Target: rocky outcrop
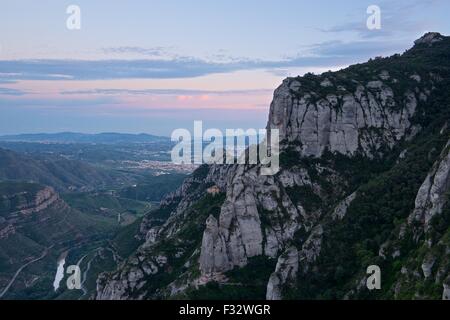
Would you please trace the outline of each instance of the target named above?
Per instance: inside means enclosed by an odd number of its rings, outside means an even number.
[[[353,155],[359,152],[367,156],[371,156],[383,146],[392,146],[410,133],[412,126],[410,120],[416,110],[419,100],[413,91],[396,92],[390,87],[391,83],[380,80],[365,82],[356,81],[354,91],[349,88],[344,88],[333,93],[320,93],[301,89],[304,79],[288,78],[283,83],[275,92],[269,115],[268,127],[280,129],[280,141],[284,141],[290,144],[297,143],[299,150],[303,156],[309,156],[320,157],[325,151],[336,152],[346,155]],[[399,106],[395,99],[398,94],[405,103]],[[309,79],[307,81],[320,81],[320,77]],[[333,87],[338,85],[337,78]]]
[[[48,219],[46,214],[39,215],[45,212],[47,208],[57,208],[60,210],[67,210],[67,205],[58,195],[52,187],[40,187],[38,190],[14,192],[0,195],[0,207],[8,209],[7,212],[3,212],[3,217],[0,218],[0,240],[8,238],[15,235],[18,229],[21,229],[22,224],[32,218],[31,214],[38,214],[40,218],[36,221],[44,221]],[[34,225],[34,222],[30,223]]]
[[[52,187],[46,187],[41,190],[37,192],[33,202],[25,204],[20,208],[20,214],[27,214],[36,213],[41,211],[47,208],[57,201],[59,200],[59,196]]]
[[[8,224],[4,225],[0,224],[0,240],[6,238],[7,238],[11,235],[15,234],[16,230],[13,224]]]
[[[226,200],[222,206],[218,221],[213,217],[208,217],[202,243],[200,261],[200,270],[204,273],[210,273],[223,272],[231,269],[236,266],[245,266],[249,258],[263,254],[272,257],[276,257],[279,251],[299,228],[303,208],[294,204],[283,189],[284,178],[258,175],[258,167],[248,169],[243,166],[236,166],[232,172],[226,192]],[[291,175],[292,183],[303,183],[305,176],[304,172]],[[269,222],[264,225],[263,220]],[[281,200],[282,206],[278,205]]]
[[[126,280],[113,280],[108,281],[107,285],[103,287],[103,279],[104,275],[102,273],[97,281],[97,286],[96,290],[98,294],[97,293],[96,300],[123,300],[129,297],[125,295],[128,285]]]
[[[432,46],[434,43],[445,40],[444,39],[444,37],[440,34],[436,32],[431,32],[427,33],[423,36],[414,42],[417,45],[423,45]]]
[[[436,258],[434,256],[430,255],[426,257],[421,266],[423,273],[423,274],[425,278],[429,278],[432,274],[432,269],[435,263]]]
[[[345,215],[349,206],[354,199],[356,198],[357,192],[354,192],[339,203],[334,210],[332,214],[332,218],[335,219],[342,219]]]
[[[446,283],[443,284],[443,289],[442,300],[450,300],[450,284]]]
[[[441,213],[444,205],[448,199],[446,194],[450,189],[450,139],[442,152],[439,162],[438,160],[435,164],[418,191],[415,201],[415,207],[408,219],[408,223],[412,224],[416,222],[420,223],[423,227],[424,232],[428,230],[431,219],[436,215]]]
[[[164,270],[164,267],[167,263],[167,257],[162,255],[146,256],[146,252],[145,247],[138,249],[138,252],[127,261],[121,264],[122,269],[121,272],[113,274],[109,279],[105,273],[101,274],[97,280],[97,292],[96,299],[101,300],[116,300],[143,299],[139,296],[132,295],[132,293],[140,290],[146,284],[145,277],[157,274],[159,271]]]
[[[226,253],[226,244],[224,240],[219,233],[218,223],[216,218],[210,215],[206,222],[206,228],[203,234],[200,259],[199,261],[200,265],[200,269],[203,274],[210,274],[217,272],[229,270],[232,266],[230,262]]]
[[[306,273],[309,269],[309,266],[314,263],[319,256],[322,246],[323,226],[319,224],[312,230],[309,236],[302,246],[302,248],[299,256],[303,267],[302,272]]]
[[[278,259],[275,271],[271,275],[268,282],[267,287],[266,300],[282,300],[282,294],[283,289],[287,287],[289,283],[295,281],[297,276],[298,268],[299,264],[298,251],[295,247],[289,247]]]
[[[3,206],[12,208],[8,216],[24,215],[28,215],[32,213],[37,213],[44,210],[59,200],[60,200],[59,196],[52,187],[44,187],[35,192],[27,192],[29,191],[15,193],[4,195],[0,198]]]

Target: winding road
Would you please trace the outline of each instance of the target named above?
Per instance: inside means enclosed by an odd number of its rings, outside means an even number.
[[[42,259],[47,255],[49,251],[53,246],[52,244],[52,246],[45,249],[41,256],[30,261],[21,266],[16,272],[13,277],[8,284],[3,290],[0,294],[0,299],[4,296],[15,281],[20,272],[29,265]]]

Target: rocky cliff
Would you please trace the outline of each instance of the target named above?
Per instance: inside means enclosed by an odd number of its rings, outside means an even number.
[[[38,214],[53,205],[56,205],[59,201],[59,207],[66,208],[66,204],[60,199],[58,194],[50,187],[43,187],[42,189],[35,191],[33,187],[32,190],[14,192],[1,195],[0,202],[0,208],[2,215],[0,219],[0,240],[6,238],[15,233],[17,223],[19,222],[27,216],[33,213]]]
[[[448,90],[450,79],[450,39],[436,33],[430,33],[417,40],[413,48],[400,55],[376,59],[335,72],[286,79],[276,91],[270,109],[267,127],[279,129],[281,142],[280,171],[274,176],[260,175],[260,165],[201,166],[176,192],[165,199],[160,210],[146,217],[141,227],[141,236],[146,242],[113,273],[103,274],[98,280],[97,299],[203,298],[239,298],[246,297],[274,299],[291,298],[448,298],[450,234],[449,177],[450,98]],[[381,290],[369,291],[365,285],[367,265],[379,264],[385,280]],[[212,186],[221,192],[211,194],[206,191]]]

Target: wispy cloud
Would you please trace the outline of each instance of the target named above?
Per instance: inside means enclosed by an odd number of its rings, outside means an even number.
[[[144,56],[161,58],[166,57],[171,57],[173,58],[179,56],[171,53],[173,48],[159,46],[157,47],[151,47],[129,46],[120,46],[118,47],[110,47],[102,48],[101,51],[105,54],[109,55],[114,54],[118,55],[131,54],[136,54]]]
[[[215,95],[222,96],[248,94],[260,94],[269,93],[273,92],[273,89],[261,89],[239,90],[226,90],[222,91],[210,90],[201,90],[179,89],[112,89],[93,89],[89,90],[82,90],[62,91],[61,94],[70,95],[121,95],[125,94],[136,95],[171,95],[178,96],[207,95]]]
[[[114,79],[137,78],[162,79],[173,78],[184,78],[195,77],[213,73],[222,73],[242,69],[247,66],[236,64],[220,64],[210,63],[197,59],[177,59],[175,60],[98,60],[93,61],[89,60],[18,60],[0,61],[0,68],[4,73],[0,75],[0,80],[91,80]]]
[[[119,100],[115,99],[112,97],[98,97],[87,99],[72,99],[50,98],[35,98],[20,97],[16,98],[4,98],[0,99],[0,107],[10,108],[15,107],[43,107],[47,108],[74,107],[84,107],[105,106],[109,106],[114,105],[120,103]]]
[[[0,60],[0,81],[37,80],[104,80],[133,78],[138,79],[154,79],[187,78],[197,77],[211,74],[232,72],[242,70],[266,69],[270,70],[297,67],[330,67],[338,65],[344,65],[364,60],[374,56],[389,54],[404,48],[404,44],[386,41],[361,41],[349,42],[335,41],[322,43],[310,47],[306,54],[278,60],[252,60],[248,59],[221,63],[208,61],[193,57],[183,57],[170,60],[160,59],[126,60]]]
[[[0,95],[18,96],[21,96],[27,94],[27,92],[22,90],[9,88],[4,88],[0,87]]]

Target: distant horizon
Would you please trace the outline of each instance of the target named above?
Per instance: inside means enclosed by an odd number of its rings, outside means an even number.
[[[30,133],[24,132],[26,133],[8,134],[1,134],[0,132],[0,138],[10,137],[21,136],[28,136],[49,135],[71,134],[90,135],[115,134],[122,135],[131,135],[135,136],[144,135],[161,138],[166,138],[171,139],[170,134],[169,136],[161,135],[157,135],[150,133],[141,132],[137,133],[125,132],[82,132],[68,131],[64,131],[62,132],[42,132]],[[246,130],[246,128],[242,128],[240,129]]]
[[[114,131],[106,132],[108,131],[96,132],[91,132],[69,131],[57,131],[55,132],[26,132],[10,134],[4,134],[0,133],[0,137],[12,136],[31,135],[47,135],[68,134],[72,134],[91,135],[112,134],[134,135],[147,135],[159,137],[166,137],[168,136],[160,135],[156,135],[151,133],[141,132],[134,133],[130,132],[118,132]]]

